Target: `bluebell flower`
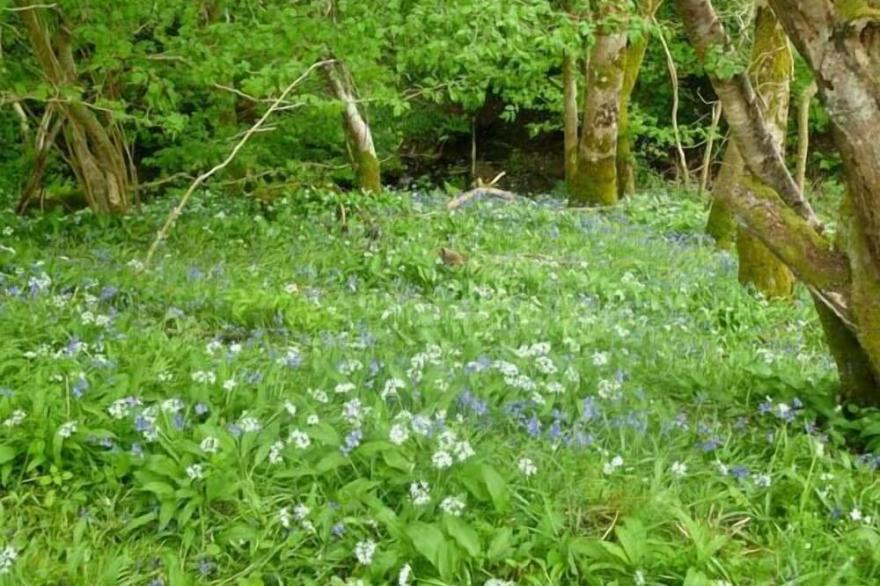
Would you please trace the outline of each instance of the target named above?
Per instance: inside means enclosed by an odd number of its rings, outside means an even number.
[[[172,425],[178,430],[183,430],[186,424],[185,418],[182,413],[176,412],[172,418]]]
[[[527,422],[525,426],[528,434],[533,437],[537,437],[540,435],[541,427],[541,423],[539,419],[534,415],[532,415]]]
[[[231,423],[227,425],[228,432],[235,438],[240,437],[243,432],[241,427],[235,423]]]
[[[199,573],[202,577],[206,577],[210,575],[216,569],[216,564],[207,557],[203,557],[199,559],[197,567]]]
[[[9,388],[7,387],[0,387],[0,397],[11,398],[15,396],[15,392]]]
[[[89,387],[88,381],[81,375],[80,375],[75,382],[71,389],[73,396],[78,399],[82,397],[82,396]]]
[[[130,451],[132,455],[136,457],[140,457],[143,456],[143,449],[140,443],[134,443],[131,447]]]
[[[104,302],[109,301],[117,295],[118,291],[117,287],[109,286],[105,286],[101,291],[99,295],[99,299]]]
[[[744,479],[748,477],[750,473],[749,468],[743,465],[737,465],[730,468],[729,472],[731,476],[740,480]]]
[[[208,406],[201,402],[196,404],[194,408],[194,413],[195,411],[196,415],[201,416],[207,414],[209,410]]]
[[[345,524],[343,522],[339,522],[334,524],[331,529],[331,533],[334,537],[338,538],[342,538],[346,532],[347,529]]]
[[[343,455],[348,455],[360,445],[363,436],[361,428],[355,428],[345,436],[344,445],[340,448]]]

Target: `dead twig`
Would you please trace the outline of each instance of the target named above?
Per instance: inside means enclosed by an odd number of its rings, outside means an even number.
[[[182,197],[180,201],[171,212],[163,225],[157,233],[155,238],[148,251],[140,271],[146,270],[161,242],[165,239],[190,198],[197,188],[213,175],[227,166],[232,162],[238,153],[252,136],[259,131],[264,122],[272,115],[285,100],[289,94],[315,70],[328,64],[328,59],[313,64],[301,75],[288,86],[270,106],[266,111],[233,148],[227,157],[219,164],[196,178]]]

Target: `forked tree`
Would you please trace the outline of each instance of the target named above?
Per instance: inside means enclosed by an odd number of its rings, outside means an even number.
[[[880,405],[880,164],[880,143],[875,136],[880,125],[880,7],[875,0],[832,2],[828,0],[769,0],[769,4],[792,43],[807,63],[816,79],[818,94],[831,119],[834,139],[842,158],[846,191],[834,240],[827,235],[786,165],[777,138],[747,72],[729,73],[717,64],[734,61],[730,42],[710,0],[676,0],[692,42],[708,69],[738,150],[753,179],[731,191],[724,199],[742,228],[761,241],[810,289],[831,351],[838,366],[843,398],[863,405]]]

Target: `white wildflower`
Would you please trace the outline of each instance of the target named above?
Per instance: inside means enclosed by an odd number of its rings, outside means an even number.
[[[216,382],[216,374],[212,372],[208,371],[197,371],[192,373],[191,377],[194,382],[208,384],[212,384]]]
[[[688,468],[686,464],[679,461],[675,461],[672,465],[670,469],[671,473],[674,477],[680,478],[686,475]]]
[[[276,441],[270,446],[270,450],[268,456],[269,462],[274,465],[283,462],[283,457],[282,452],[284,448],[284,443],[280,441]]]
[[[284,507],[278,511],[278,521],[285,529],[289,529],[291,525],[291,520],[292,518],[288,507]]]
[[[301,431],[297,429],[295,429],[290,432],[287,441],[290,445],[291,444],[300,449],[305,449],[309,447],[311,442],[310,438],[306,433]]]
[[[475,451],[473,449],[471,445],[468,441],[464,440],[456,443],[453,449],[456,459],[460,462],[465,461],[475,455]]]
[[[1,550],[0,551],[0,576],[7,574],[11,571],[12,566],[18,557],[18,552],[12,545],[8,545]]]
[[[623,461],[622,457],[618,455],[613,458],[610,462],[606,462],[603,467],[603,474],[609,475],[613,473],[618,469],[623,466],[624,461]]]
[[[76,432],[78,425],[76,421],[68,421],[60,426],[57,432],[60,437],[64,438],[68,438],[72,436]]]
[[[754,479],[755,485],[759,487],[770,487],[772,483],[771,477],[766,474],[757,474]]]
[[[377,546],[375,542],[369,539],[360,542],[356,544],[354,554],[360,564],[365,565],[370,565],[376,550]]]
[[[322,390],[317,390],[309,389],[308,393],[313,399],[319,403],[324,404],[329,403],[329,398],[326,392]]]
[[[592,360],[594,365],[600,367],[608,364],[609,361],[608,354],[604,352],[598,352],[598,351],[593,354]]]
[[[440,504],[439,506],[442,511],[453,516],[461,516],[465,508],[465,503],[460,499],[453,496],[445,498]]]
[[[424,506],[430,503],[430,486],[428,482],[424,481],[419,481],[410,484],[410,488],[409,490],[412,501],[415,506]]]
[[[186,473],[188,477],[192,480],[198,480],[204,478],[204,471],[202,465],[198,464],[194,464],[186,467]]]
[[[213,454],[218,452],[220,444],[218,439],[212,436],[208,436],[203,439],[200,444],[201,450],[207,454]]]
[[[18,409],[13,412],[3,423],[4,427],[16,427],[22,424],[25,419],[27,415],[25,411]]]
[[[224,390],[231,391],[235,389],[238,385],[237,380],[233,377],[224,381],[223,386]]]
[[[308,416],[306,421],[307,425],[314,426],[318,425],[320,422],[319,416],[316,414],[312,414]]]
[[[533,461],[529,458],[524,457],[518,461],[517,466],[520,472],[527,477],[531,477],[537,473],[537,468]]]
[[[285,401],[284,405],[283,406],[285,410],[291,417],[295,417],[295,416],[297,412],[297,407],[293,403],[289,401]]]
[[[398,576],[398,586],[410,586],[411,582],[412,574],[412,569],[410,564],[405,564],[400,570]]]
[[[390,441],[396,445],[400,445],[404,443],[409,437],[409,431],[405,425],[399,424],[394,424],[391,428],[389,434]]]
[[[442,470],[450,467],[453,463],[453,459],[451,455],[447,452],[442,450],[435,453],[432,457],[432,463],[434,468]]]
[[[340,383],[335,386],[334,392],[338,394],[347,394],[356,389],[356,385],[347,381],[346,383]]]

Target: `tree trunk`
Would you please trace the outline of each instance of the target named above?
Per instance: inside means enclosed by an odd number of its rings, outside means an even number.
[[[336,61],[325,68],[329,85],[332,93],[343,105],[343,121],[350,158],[357,186],[366,191],[374,193],[382,192],[380,172],[380,165],[377,157],[369,124],[358,107],[356,93],[349,73],[342,63]]]
[[[626,50],[623,84],[620,96],[620,108],[618,128],[617,162],[618,190],[619,197],[631,196],[635,194],[636,187],[635,180],[635,161],[632,149],[633,137],[630,128],[630,111],[631,98],[643,63],[650,38],[649,32],[645,29],[640,36],[629,44]],[[640,12],[643,18],[652,19],[663,0],[641,0]]]
[[[72,168],[78,179],[90,208],[99,213],[118,213],[127,211],[131,203],[130,196],[136,176],[134,170],[126,161],[124,150],[125,145],[120,128],[113,121],[101,121],[92,110],[81,102],[65,101],[59,103],[60,115],[64,117],[63,131]],[[78,81],[68,26],[62,22],[52,42],[48,25],[41,16],[41,9],[29,6],[28,0],[15,0],[18,6],[24,9],[20,13],[39,64],[44,75],[60,94],[64,94],[63,88],[77,85]]]
[[[734,141],[730,140],[727,144],[719,173],[713,188],[713,198],[706,230],[707,234],[713,237],[718,248],[724,250],[732,250],[736,241],[737,228],[735,219],[726,202],[738,185],[744,169],[744,164]]]
[[[757,11],[755,23],[755,34],[749,73],[762,104],[764,117],[779,152],[785,153],[784,145],[787,126],[790,97],[790,84],[794,65],[789,42],[771,9],[762,5]],[[739,230],[737,237],[737,248],[739,263],[739,279],[742,284],[752,286],[769,298],[781,298],[790,297],[793,291],[794,279],[788,268],[763,244],[746,230]]]
[[[566,51],[563,57],[564,140],[565,172],[566,189],[571,192],[576,171],[578,143],[578,129],[579,125],[578,114],[577,87],[577,61],[570,51]]]
[[[765,121],[749,78],[741,74],[723,78],[707,67],[713,85],[722,100],[732,133],[750,171],[764,182],[754,190],[739,189],[728,201],[740,223],[784,261],[811,290],[831,352],[836,360],[841,381],[841,399],[872,406],[880,404],[880,252],[880,143],[875,137],[880,120],[880,40],[877,9],[862,1],[833,3],[822,0],[768,0],[780,23],[812,70],[819,89],[819,96],[831,118],[835,142],[842,156],[847,191],[839,224],[839,246],[833,246],[821,233],[821,227],[784,164],[782,154],[772,140],[772,128]],[[699,56],[705,64],[710,53],[715,63],[733,56],[729,40],[709,0],[677,0],[678,7]]]
[[[609,1],[599,5],[598,14],[601,24],[596,35],[596,42],[590,61],[581,135],[578,148],[577,167],[569,201],[571,206],[598,205],[612,205],[618,201],[617,173],[616,161],[621,89],[623,84],[627,37],[625,27],[620,26],[619,19],[626,15],[625,6],[620,0]]]
[[[805,187],[806,171],[809,152],[809,121],[810,105],[818,90],[816,83],[811,83],[802,93],[799,100],[798,111],[798,152],[796,172],[796,181],[799,188],[803,191]]]

